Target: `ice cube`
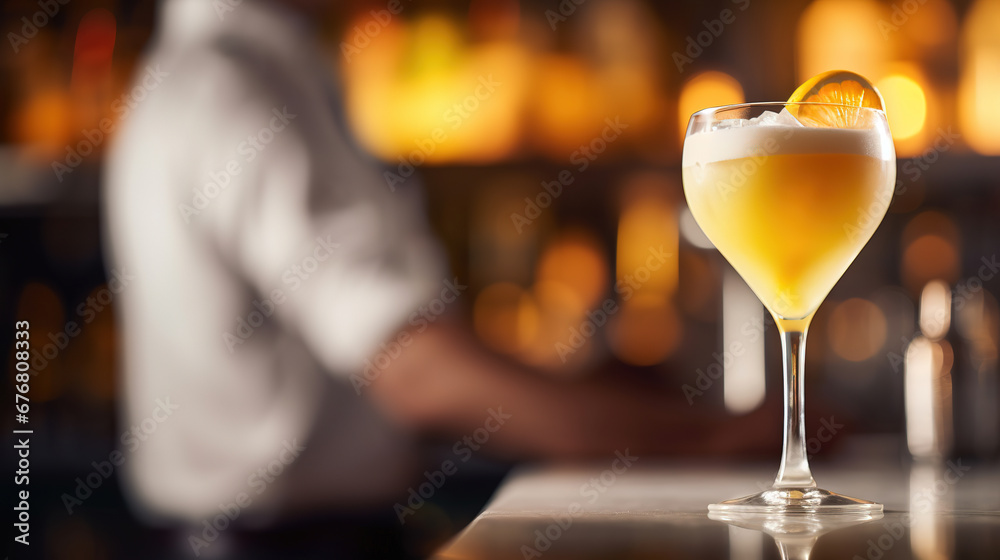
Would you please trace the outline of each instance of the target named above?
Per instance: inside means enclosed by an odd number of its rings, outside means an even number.
[[[713,123],[712,130],[718,130],[734,128],[740,128],[746,126],[750,121],[746,119],[725,119]]]
[[[772,111],[765,111],[746,122],[746,126],[771,126],[775,125],[790,126],[802,126],[796,118],[785,108],[779,114]]]
[[[775,120],[775,124],[787,126],[792,126],[799,127],[803,126],[796,117],[791,114],[786,107],[778,114]]]
[[[778,114],[771,111],[764,111],[763,113],[749,120],[749,126],[770,125],[778,124]]]

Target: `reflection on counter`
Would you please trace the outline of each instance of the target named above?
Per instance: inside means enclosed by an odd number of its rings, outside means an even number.
[[[778,549],[782,560],[808,560],[818,538],[835,530],[849,527],[883,518],[883,512],[809,514],[747,513],[710,511],[708,515],[710,519],[727,523],[734,527],[765,533],[773,538]],[[759,549],[753,550],[754,543],[750,540],[732,540],[733,533],[731,530],[730,555],[733,560],[759,557]],[[741,548],[745,545],[750,545],[745,549]]]

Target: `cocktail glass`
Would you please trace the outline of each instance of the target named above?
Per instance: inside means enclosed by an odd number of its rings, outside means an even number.
[[[804,360],[807,329],[818,307],[873,234],[890,204],[895,180],[895,155],[885,113],[877,109],[818,103],[751,103],[700,110],[691,117],[684,144],[682,169],[685,194],[690,210],[703,231],[751,288],[772,315],[781,334],[784,369],[784,439],[780,467],[770,490],[709,506],[712,511],[772,513],[861,512],[882,511],[882,505],[817,488],[807,458],[804,412]],[[844,126],[803,126],[793,115],[834,115]]]

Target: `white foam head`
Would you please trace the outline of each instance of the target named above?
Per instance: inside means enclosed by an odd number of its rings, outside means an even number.
[[[886,129],[883,134],[879,127],[859,129],[803,126],[783,109],[781,114],[768,112],[754,119],[734,119],[716,122],[713,129],[692,134],[685,139],[683,150],[682,166],[703,165],[721,161],[766,155],[789,154],[856,154],[882,159],[892,159],[894,151]]]

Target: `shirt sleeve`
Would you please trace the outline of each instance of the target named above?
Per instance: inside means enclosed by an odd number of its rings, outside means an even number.
[[[287,77],[261,76],[259,67],[250,72],[226,59],[200,94],[211,120],[206,131],[220,135],[210,151],[195,156],[197,171],[193,197],[201,186],[205,208],[189,218],[235,272],[244,278],[253,297],[243,313],[258,311],[285,329],[296,332],[329,371],[346,375],[359,370],[368,358],[412,320],[415,309],[437,296],[447,280],[440,250],[426,226],[416,176],[389,186],[378,163],[357,149],[338,114],[337,101],[321,80],[288,83]],[[267,82],[282,82],[281,88]]]

